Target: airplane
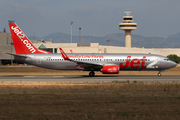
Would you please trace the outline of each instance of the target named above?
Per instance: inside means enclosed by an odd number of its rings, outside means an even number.
[[[90,71],[89,74],[91,77],[95,75],[95,71],[100,71],[104,74],[117,74],[121,71],[159,71],[157,76],[161,76],[161,72],[174,67],[178,64],[170,60],[166,57],[160,55],[150,54],[128,53],[71,53],[65,53],[61,47],[60,50],[61,53],[52,53],[36,48],[22,31],[17,25],[14,21],[9,21],[9,26],[15,50],[16,53],[8,53],[6,54],[13,55],[15,60],[28,64],[36,66],[50,69],[63,70],[77,70]]]

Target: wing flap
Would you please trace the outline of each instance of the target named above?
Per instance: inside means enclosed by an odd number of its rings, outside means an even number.
[[[85,68],[86,67],[99,68],[100,68],[104,65],[103,64],[97,63],[86,62],[80,61],[73,61],[75,62],[80,66]]]

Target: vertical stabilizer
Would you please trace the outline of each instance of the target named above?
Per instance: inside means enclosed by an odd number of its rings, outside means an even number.
[[[9,26],[12,38],[14,45],[14,49],[15,47],[16,54],[40,54],[51,53],[43,50],[41,50],[35,47],[27,37],[16,24],[16,23],[13,22],[15,21],[9,21]]]

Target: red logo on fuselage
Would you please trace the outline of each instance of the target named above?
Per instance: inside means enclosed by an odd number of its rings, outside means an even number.
[[[123,63],[121,63],[119,64],[120,68],[127,68],[129,66],[132,68],[137,68],[141,67],[142,68],[146,68],[146,66],[144,66],[145,64],[146,59],[147,61],[146,56],[142,56],[144,57],[141,59],[135,58],[131,60],[131,56],[127,56],[126,63],[124,66]],[[140,62],[141,61],[143,62]]]

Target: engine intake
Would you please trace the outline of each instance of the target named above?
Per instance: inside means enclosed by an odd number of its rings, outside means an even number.
[[[100,71],[104,74],[118,74],[119,72],[119,66],[117,65],[109,65],[107,66],[103,66],[102,70]]]

